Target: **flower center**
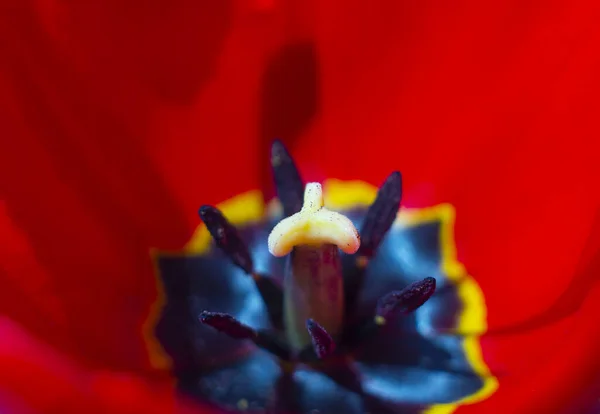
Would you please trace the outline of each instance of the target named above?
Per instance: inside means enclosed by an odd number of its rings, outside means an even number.
[[[371,336],[395,314],[408,314],[426,302],[435,290],[436,280],[430,277],[415,282],[398,291],[392,291],[380,299],[370,319],[355,321],[353,310],[365,276],[365,269],[394,221],[400,206],[402,184],[400,172],[391,173],[380,188],[374,201],[367,211],[359,233],[349,218],[339,213],[331,211],[324,207],[321,184],[315,183],[304,184],[293,160],[281,142],[275,141],[272,146],[271,162],[278,197],[286,217],[274,227],[268,239],[268,250],[276,257],[287,256],[282,286],[277,278],[257,272],[249,249],[237,230],[216,207],[205,205],[199,209],[199,214],[219,249],[225,253],[231,262],[252,278],[267,308],[273,329],[255,329],[242,323],[231,315],[207,310],[201,313],[200,321],[231,337],[252,341],[258,346],[269,351],[283,362],[311,364],[317,360],[334,361],[336,355],[345,355],[363,339]],[[340,251],[354,256],[354,266],[343,275]]]
[[[342,214],[328,210],[323,204],[323,197],[321,185],[317,183],[308,183],[305,190],[303,207],[300,211],[284,219],[274,227],[268,239],[269,252],[277,257],[288,255],[283,284],[285,332],[289,343],[295,352],[299,352],[311,343],[311,336],[306,327],[307,320],[312,319],[321,325],[330,335],[337,336],[342,328],[344,312],[344,292],[341,262],[338,249],[350,254],[356,253],[361,243],[357,230],[349,219]]]

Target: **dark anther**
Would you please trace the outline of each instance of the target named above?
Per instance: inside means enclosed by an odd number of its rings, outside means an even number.
[[[367,339],[372,337],[387,323],[389,318],[398,313],[406,315],[414,311],[425,303],[435,292],[436,284],[435,278],[429,277],[413,283],[401,290],[388,293],[379,299],[374,317],[350,325],[345,331],[340,341],[344,346],[344,350],[352,350],[358,346]]]
[[[375,200],[368,210],[360,231],[361,243],[360,247],[357,253],[354,257],[356,258],[351,268],[347,270],[344,284],[345,296],[345,300],[348,305],[345,317],[348,322],[353,319],[354,304],[358,295],[362,288],[364,282],[365,272],[365,268],[369,260],[375,253],[380,244],[396,218],[399,210],[402,194],[402,175],[397,171],[390,174],[379,189]]]
[[[378,301],[377,308],[377,317],[386,319],[394,313],[407,314],[414,311],[426,302],[434,293],[436,285],[436,280],[432,277],[428,277],[424,279],[413,283],[399,291],[393,291],[385,295]]]
[[[291,156],[281,141],[276,140],[272,143],[271,150],[271,164],[277,195],[282,205],[285,216],[289,216],[294,214],[301,210],[303,202],[304,190],[304,184],[297,168]]]
[[[200,321],[204,324],[208,325],[221,332],[233,338],[240,339],[255,339],[257,336],[257,332],[250,327],[242,323],[229,314],[216,312],[203,311],[200,316]]]
[[[240,236],[237,230],[223,215],[216,207],[205,205],[199,208],[199,215],[201,219],[205,224],[216,244],[230,259],[236,265],[250,275],[253,271],[253,262],[248,249],[246,245]]]
[[[220,332],[237,339],[250,339],[258,346],[270,352],[277,357],[283,360],[290,360],[291,353],[286,343],[274,333],[266,330],[256,330],[242,323],[232,316],[226,313],[203,311],[198,319],[203,323],[210,326]]]
[[[361,246],[357,255],[369,258],[373,256],[379,245],[392,225],[397,215],[400,205],[402,194],[402,178],[400,172],[397,171],[390,174],[379,189],[375,200],[368,210],[360,232],[361,240]]]
[[[319,359],[323,359],[331,355],[335,350],[335,343],[332,338],[326,330],[319,324],[311,319],[307,319],[306,326],[311,338],[313,347],[315,353]]]

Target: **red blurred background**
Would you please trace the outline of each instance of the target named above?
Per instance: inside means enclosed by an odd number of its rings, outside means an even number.
[[[271,193],[266,154],[270,141],[278,136],[288,143],[309,179],[362,179],[377,185],[390,170],[400,168],[406,178],[404,206],[419,207],[450,201],[457,209],[456,235],[460,259],[480,285],[486,297],[490,332],[481,339],[486,360],[501,382],[498,392],[484,403],[461,408],[461,412],[554,413],[564,409],[584,413],[588,402],[600,396],[594,383],[600,368],[599,290],[596,284],[600,262],[598,103],[600,88],[600,3],[562,0],[482,2],[477,1],[353,0],[158,0],[146,1],[0,0],[0,123],[2,127],[0,231],[0,311],[27,334],[41,356],[56,353],[82,372],[125,372],[159,381],[162,375],[151,368],[140,331],[156,295],[148,248],[181,249],[197,225],[196,208],[256,187]],[[0,360],[6,393],[42,409],[38,364],[52,377],[61,376],[36,358],[23,357],[18,336],[7,327]],[[64,384],[67,395],[78,394],[76,380]]]

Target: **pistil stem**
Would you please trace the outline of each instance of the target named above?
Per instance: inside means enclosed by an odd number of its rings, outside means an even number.
[[[287,338],[293,349],[298,352],[311,344],[311,338],[306,328],[307,319],[313,319],[321,325],[333,336],[338,334],[343,323],[344,301],[342,272],[338,246],[331,244],[324,244],[320,246],[312,246],[304,245],[295,247],[288,258],[284,280],[284,318]]]

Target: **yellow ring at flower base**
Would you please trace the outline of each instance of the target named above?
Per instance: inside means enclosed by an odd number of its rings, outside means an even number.
[[[447,278],[456,284],[459,296],[464,306],[457,323],[457,333],[466,332],[471,334],[462,340],[465,356],[473,371],[483,379],[483,386],[476,392],[452,403],[436,404],[429,407],[424,412],[430,414],[442,414],[454,412],[460,405],[473,403],[486,399],[498,389],[498,380],[491,375],[482,355],[479,338],[471,333],[482,333],[487,330],[485,300],[477,283],[457,260],[454,238],[454,228],[455,210],[450,204],[441,204],[431,207],[412,209],[402,209],[393,225],[405,228],[435,221],[440,222],[441,269]],[[324,182],[325,205],[331,209],[340,211],[369,206],[376,197],[377,188],[363,181],[350,181],[328,180]],[[260,222],[266,214],[273,214],[281,209],[276,200],[265,206],[261,191],[250,191],[227,200],[217,206],[232,224],[240,226]],[[143,334],[147,344],[150,360],[154,367],[160,369],[170,369],[170,360],[154,336],[153,330],[164,302],[164,294],[156,270],[158,293],[158,298],[145,325]],[[211,238],[205,226],[201,224],[182,251],[176,252],[151,251],[153,261],[158,255],[187,256],[195,256],[203,254],[210,246]]]

